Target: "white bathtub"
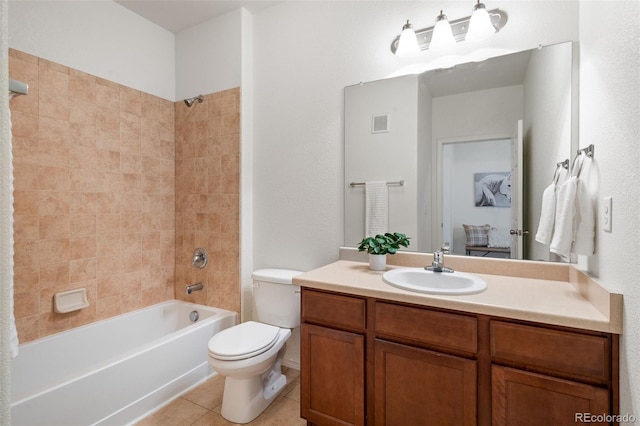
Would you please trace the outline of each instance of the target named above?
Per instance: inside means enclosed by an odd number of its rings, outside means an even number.
[[[234,312],[173,300],[50,336],[20,345],[18,357],[12,361],[12,425],[58,425],[62,426],[98,424],[105,425],[121,425],[133,422],[205,380],[214,373],[207,361],[207,343],[214,334],[237,323],[237,316]],[[199,320],[193,323],[189,318],[192,311],[198,311]]]

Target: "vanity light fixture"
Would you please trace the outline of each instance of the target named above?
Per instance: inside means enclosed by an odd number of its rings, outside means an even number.
[[[448,21],[445,15],[441,12],[437,18],[435,26],[414,31],[408,20],[402,29],[402,34],[396,37],[391,44],[391,51],[398,56],[405,57],[417,54],[421,51],[434,48],[433,44],[439,43],[437,40],[436,28],[442,23],[444,26],[449,25],[454,41],[459,42],[464,40],[475,41],[487,38],[504,27],[507,23],[508,17],[505,11],[498,9],[486,10],[485,5],[478,0],[476,0],[473,15],[450,21]],[[413,48],[409,49],[404,47],[404,39],[401,35],[405,33],[405,30],[409,30],[414,33],[418,45],[418,49]],[[489,26],[487,24],[486,16],[489,20]],[[449,38],[449,46],[453,45]],[[479,26],[475,26],[478,22]],[[411,38],[405,37],[410,40]]]
[[[417,41],[416,35],[411,24],[410,24],[408,19],[407,22],[402,28],[402,31],[400,35],[397,49],[395,54],[400,57],[407,57],[414,56],[420,52],[420,48]]]
[[[478,41],[486,39],[492,36],[496,32],[496,28],[492,24],[490,16],[486,9],[485,5],[478,0],[477,4],[474,6],[474,10],[469,22],[469,26],[465,38],[466,41]]]
[[[433,31],[432,39],[429,45],[429,49],[440,49],[452,47],[456,42],[452,32],[451,26],[448,21],[447,16],[443,14],[442,9],[437,17],[435,25]]]

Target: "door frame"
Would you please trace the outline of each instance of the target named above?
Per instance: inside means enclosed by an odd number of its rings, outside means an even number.
[[[436,213],[432,215],[432,246],[434,251],[439,250],[443,243],[443,223],[444,219],[443,214],[443,205],[444,200],[443,193],[444,187],[443,164],[443,154],[444,146],[453,144],[477,142],[485,142],[495,140],[513,140],[514,135],[511,133],[500,133],[494,134],[442,138],[438,139],[434,145],[435,152],[432,156],[432,206],[435,206]]]

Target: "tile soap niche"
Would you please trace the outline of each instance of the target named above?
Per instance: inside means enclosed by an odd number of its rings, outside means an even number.
[[[57,313],[68,313],[88,307],[89,305],[87,297],[86,288],[81,288],[72,290],[60,292],[54,294],[54,311]]]

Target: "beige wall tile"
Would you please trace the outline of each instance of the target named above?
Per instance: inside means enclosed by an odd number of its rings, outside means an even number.
[[[91,258],[86,258],[80,259],[70,260],[69,265],[69,279],[70,283],[77,283],[83,281],[94,279],[96,278],[96,266],[97,264],[95,256]]]
[[[19,267],[18,266],[14,267],[14,294],[33,292],[38,291],[40,279],[39,271],[38,267],[34,265]]]
[[[14,313],[16,317],[20,318],[27,317],[38,314],[39,310],[39,292],[31,292],[27,293],[18,293],[14,295]]]
[[[66,167],[38,166],[37,188],[43,190],[47,190],[59,192],[70,192],[70,182],[69,169]]]
[[[96,147],[96,136],[97,132],[95,127],[95,123],[77,123],[71,122],[70,129],[70,142],[72,145],[79,146]],[[95,116],[93,121],[95,122]]]
[[[42,289],[54,287],[61,285],[63,283],[69,283],[69,262],[62,262],[60,263],[53,263],[41,265],[39,269],[39,288]]]
[[[10,76],[29,83],[30,95],[11,99],[14,142],[16,251],[15,260],[16,294],[21,294],[17,323],[22,342],[168,299],[167,284],[173,285],[175,248],[167,249],[167,242],[175,243],[175,225],[158,221],[167,228],[172,238],[161,238],[159,233],[145,240],[146,250],[142,251],[143,208],[149,206],[142,178],[141,141],[144,121],[147,130],[146,141],[150,148],[144,154],[153,159],[166,159],[159,163],[161,192],[169,197],[161,200],[163,212],[171,210],[171,218],[175,217],[173,155],[174,126],[173,121],[174,103],[154,97],[145,97],[141,92],[19,51],[10,50]],[[91,307],[65,315],[52,313],[53,293],[81,286],[87,288]],[[158,282],[142,295],[141,280],[142,275],[158,277]],[[144,99],[153,103],[152,116],[142,118]],[[168,268],[161,262],[169,257],[172,264]]]
[[[14,241],[25,241],[23,242],[39,240],[40,221],[39,216],[33,215],[28,216],[22,215],[14,215]]]
[[[88,214],[84,215],[80,214],[76,215],[72,214],[70,217],[70,237],[79,237],[96,236],[96,214]]]
[[[68,192],[42,190],[37,192],[38,199],[37,201],[38,213],[40,216],[70,214],[70,193]]]
[[[239,311],[240,299],[238,264],[240,90],[233,89],[205,96],[205,101],[188,109],[182,101],[174,103],[31,55],[10,49],[9,74],[30,84],[30,95],[11,99],[14,142],[16,251],[15,260],[16,293],[21,295],[17,325],[23,342],[176,297]],[[77,287],[84,286],[89,292],[90,308],[64,316],[51,311],[53,293]],[[212,263],[204,270],[194,270],[190,265],[192,253],[196,247],[207,247]],[[205,290],[187,298],[184,292],[185,284],[205,280]]]
[[[90,258],[95,260],[97,251],[96,240],[95,234],[94,236],[91,236],[79,238],[70,238],[70,256],[71,260],[85,259]]]

